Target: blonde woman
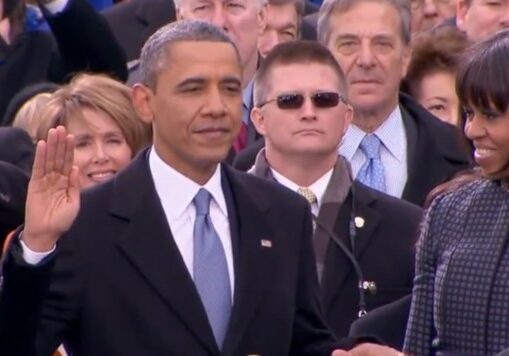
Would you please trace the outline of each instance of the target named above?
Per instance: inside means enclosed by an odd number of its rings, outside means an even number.
[[[80,188],[85,188],[109,179],[128,164],[137,152],[149,142],[149,130],[139,119],[133,108],[130,95],[132,89],[121,83],[105,76],[83,74],[74,78],[68,85],[64,86],[52,94],[41,114],[41,119],[36,135],[36,140],[46,140],[49,129],[63,125],[70,134],[74,135],[75,141],[74,164],[79,168]]]

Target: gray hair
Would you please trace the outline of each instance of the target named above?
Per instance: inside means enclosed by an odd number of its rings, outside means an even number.
[[[317,32],[319,41],[327,46],[331,32],[330,25],[330,18],[336,11],[340,12],[344,12],[350,9],[354,5],[363,1],[367,2],[368,1],[378,2],[381,0],[324,0],[319,12],[317,27]],[[401,23],[401,35],[404,43],[409,44],[411,40],[411,14],[410,1],[406,0],[382,0],[386,3],[390,4],[397,10]]]
[[[168,65],[167,61],[170,51],[170,45],[179,42],[221,42],[230,44],[235,50],[240,63],[240,56],[237,48],[229,36],[224,33],[221,29],[213,25],[203,21],[193,20],[184,20],[171,23],[162,27],[158,30],[147,40],[142,49],[140,59],[140,70],[141,82],[152,89],[155,90],[159,73]]]
[[[175,8],[176,9],[180,8],[183,5],[181,4],[187,0],[173,0]],[[260,8],[266,4],[268,0],[256,0],[259,4]],[[251,0],[246,0],[249,1],[253,1]]]

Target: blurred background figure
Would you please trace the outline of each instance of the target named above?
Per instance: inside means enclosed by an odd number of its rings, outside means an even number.
[[[474,157],[483,177],[465,185],[452,192],[435,198],[425,218],[417,249],[416,269],[411,310],[404,347],[404,352],[410,355],[493,355],[509,347],[509,298],[509,284],[506,277],[509,272],[509,246],[507,242],[509,227],[509,67],[507,63],[509,56],[509,31],[505,30],[474,45],[463,55],[456,81],[458,95],[466,116],[465,133],[475,146]]]
[[[51,31],[32,31],[25,27],[25,13],[26,9],[24,0],[0,0],[0,7],[0,92],[0,117],[2,117],[11,99],[21,90],[29,85],[43,81],[48,81],[60,83],[65,82],[74,73],[84,71],[106,73],[122,80],[127,78],[126,60],[122,50],[118,45],[107,23],[86,0],[46,0],[40,2],[41,10],[49,24]]]
[[[27,190],[34,153],[34,146],[31,139],[25,131],[17,128],[5,127],[0,127],[0,252],[7,234],[23,223],[25,212],[25,203],[27,194]]]
[[[171,22],[175,21],[175,6],[172,0],[126,0],[106,9],[102,13],[109,25],[116,39],[125,52],[128,61],[132,61],[139,58],[142,46],[152,33],[153,33],[159,28]]]
[[[414,35],[429,30],[442,23],[452,18],[456,15],[456,0],[410,0],[411,4],[412,18],[412,31]]]
[[[48,101],[44,110],[39,112],[41,116],[36,136],[37,140],[46,140],[49,129],[62,125],[75,137],[74,165],[78,166],[80,175],[80,185],[82,189],[109,179],[130,163],[135,154],[149,142],[149,130],[138,117],[132,105],[130,95],[131,89],[123,84],[104,76],[82,74],[73,79],[70,84],[64,86],[55,92]]]
[[[5,111],[3,118],[1,118],[2,125],[8,126],[12,126],[15,119],[22,107],[34,97],[40,94],[50,94],[60,87],[59,85],[54,83],[48,82],[40,82],[38,83],[29,85],[18,92],[10,101]]]
[[[265,27],[259,36],[258,41],[258,49],[261,56],[266,57],[273,47],[280,43],[299,39],[302,20],[305,8],[305,0],[268,0],[266,23]]]
[[[36,140],[36,132],[40,123],[41,117],[41,112],[45,107],[51,97],[51,93],[40,93],[31,98],[27,101],[22,106],[17,113],[14,119],[12,126],[25,130],[30,136],[35,144]]]
[[[455,86],[455,78],[458,65],[459,56],[469,45],[466,35],[457,29],[445,27],[433,32],[423,33],[415,38],[413,45],[412,57],[407,74],[403,82],[402,90],[410,94],[425,108],[431,113],[443,121],[455,126],[459,125],[460,108]]]
[[[491,1],[483,0],[458,0],[456,24],[462,30],[466,33],[470,40],[476,42],[484,39],[498,31],[509,27],[509,1],[505,0],[495,0]]]
[[[422,30],[429,30],[445,21],[450,18],[456,16],[456,0],[424,0],[423,8],[424,18]]]

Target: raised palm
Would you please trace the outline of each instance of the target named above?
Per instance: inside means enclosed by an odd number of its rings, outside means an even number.
[[[80,202],[80,192],[77,167],[73,166],[74,141],[72,136],[68,135],[64,127],[60,126],[55,129],[50,129],[46,142],[40,141],[37,145],[31,180],[28,189],[25,220],[25,228],[23,238],[24,242],[34,251],[48,251],[70,227],[78,214]]]

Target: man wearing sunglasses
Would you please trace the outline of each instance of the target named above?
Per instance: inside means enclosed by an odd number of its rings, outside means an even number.
[[[362,0],[353,2],[348,0],[331,0],[325,2],[320,10],[318,26],[318,39],[331,50],[346,75],[350,101],[356,112],[340,151],[350,162],[356,179],[390,195],[421,205],[429,191],[434,187],[469,165],[468,152],[460,148],[457,129],[443,123],[426,111],[410,97],[399,93],[400,82],[406,73],[411,54],[410,5],[406,0]]]
[[[337,155],[337,150],[353,116],[353,110],[348,101],[344,75],[333,56],[324,46],[312,41],[296,41],[278,45],[267,57],[258,70],[255,83],[255,105],[251,117],[257,129],[265,138],[266,147],[258,153],[254,167],[250,171],[253,175],[275,181],[304,196],[310,203],[312,212],[315,217],[314,246],[321,289],[322,309],[329,324],[338,338],[346,336],[351,323],[357,318],[360,309],[369,310],[397,299],[411,292],[413,276],[414,256],[413,249],[421,215],[421,208],[366,187],[362,183],[352,181],[349,164],[343,157]],[[361,278],[355,270],[358,266],[368,283],[366,293],[360,298],[358,283]]]

